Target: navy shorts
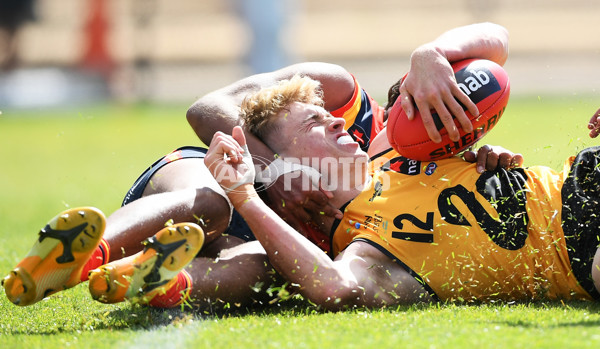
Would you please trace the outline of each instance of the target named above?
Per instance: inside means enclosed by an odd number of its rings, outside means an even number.
[[[153,164],[143,173],[139,177],[128,191],[122,203],[122,207],[142,197],[144,191],[153,175],[160,169],[171,162],[182,159],[191,158],[204,158],[207,152],[206,148],[190,146],[186,146],[177,149],[174,151],[158,160]],[[237,237],[246,241],[251,241],[256,240],[254,235],[243,218],[237,211],[233,210],[231,220],[229,226],[224,234]]]

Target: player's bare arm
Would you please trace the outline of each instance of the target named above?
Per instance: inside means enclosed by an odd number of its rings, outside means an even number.
[[[273,72],[258,74],[247,77],[206,95],[195,102],[188,110],[186,116],[189,123],[198,136],[204,143],[209,144],[215,132],[219,131],[229,133],[234,126],[239,124],[239,108],[243,99],[249,94],[257,91],[262,88],[274,85],[279,81],[288,79],[297,74],[309,77],[320,82],[322,87],[326,109],[331,111],[344,105],[351,97],[354,90],[354,81],[350,73],[339,65],[317,62],[306,62],[292,65]],[[260,155],[249,143],[250,150],[256,155]],[[249,136],[248,143],[253,142]]]
[[[366,243],[358,242],[354,243],[333,261],[317,247],[283,221],[259,199],[253,199],[236,208],[242,214],[265,249],[271,263],[284,278],[299,287],[299,292],[309,300],[329,310],[340,310],[356,306],[379,307],[396,304],[409,304],[430,300],[429,296],[420,284],[401,267],[381,252]]]
[[[310,300],[331,310],[338,310],[350,306],[382,306],[387,304],[410,303],[429,299],[421,285],[397,264],[370,245],[358,242],[352,245],[334,261],[329,258],[323,251],[292,228],[268,207],[257,195],[250,182],[237,187],[237,180],[244,177],[247,167],[242,160],[244,153],[233,137],[218,133],[212,141],[205,160],[211,172],[226,191],[235,208],[245,219],[265,249],[270,261],[277,271],[293,284],[299,285],[300,292]],[[245,141],[240,128],[235,128],[233,136],[243,145]]]

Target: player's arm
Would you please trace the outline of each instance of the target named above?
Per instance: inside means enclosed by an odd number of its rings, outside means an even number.
[[[430,299],[423,287],[407,272],[380,251],[365,242],[354,242],[334,260],[287,224],[259,199],[253,199],[240,206],[236,206],[236,210],[242,215],[265,250],[272,265],[284,278],[294,285],[298,285],[300,293],[311,301],[330,310],[339,310],[354,306],[378,307],[395,304],[409,304]]]
[[[296,74],[307,76],[321,83],[326,109],[330,111],[341,107],[350,100],[354,91],[354,80],[350,73],[339,65],[317,62],[306,62],[292,65],[272,72],[253,75],[240,80],[204,96],[195,102],[188,110],[186,116],[189,123],[197,135],[205,144],[209,144],[215,132],[219,131],[229,133],[235,125],[239,125],[239,113],[242,100],[248,95],[266,87],[272,86],[280,81],[289,79]],[[248,140],[251,152],[257,155],[264,155],[256,152],[261,148],[253,149],[255,141],[250,136]]]
[[[329,258],[323,251],[287,224],[258,197],[251,183],[239,185],[239,178],[243,178],[251,165],[243,162],[243,149],[239,144],[244,144],[243,134],[240,128],[236,128],[233,133],[233,137],[219,133],[215,135],[205,159],[207,166],[215,178],[227,193],[236,210],[242,215],[266,251],[271,263],[281,275],[293,284],[300,286],[300,292],[313,302],[332,310],[338,310],[350,305],[365,306],[380,306],[385,304],[408,303],[428,299],[419,283],[400,267],[379,251],[367,244],[358,242],[350,245],[346,252],[334,261]]]
[[[474,116],[479,114],[476,106],[457,85],[450,63],[470,58],[478,58],[491,60],[501,65],[505,63],[508,56],[508,32],[504,27],[491,23],[481,23],[456,28],[446,32],[434,40],[419,47],[412,53],[410,61],[410,69],[399,89],[402,106],[409,118],[414,117],[416,107],[420,111],[423,122],[431,139],[435,142],[441,142],[440,133],[436,128],[431,115],[431,109],[437,113],[447,130],[451,140],[458,141],[459,137],[459,132],[452,118],[453,114],[465,132],[472,132],[472,124],[462,108],[461,103]]]
[[[220,131],[229,134],[234,126],[239,124],[239,115],[241,103],[246,96],[263,88],[274,85],[279,81],[291,78],[296,74],[301,74],[321,82],[326,110],[335,110],[345,105],[351,98],[354,91],[354,80],[351,74],[338,65],[316,62],[309,62],[292,65],[273,72],[253,75],[233,83],[225,87],[208,94],[196,101],[189,109],[186,115],[189,123],[197,135],[205,144],[209,144],[215,132]],[[328,204],[330,196],[328,192],[309,189],[304,189],[302,178],[290,182],[294,190],[285,190],[282,179],[277,181],[267,189],[266,194],[278,213],[297,226],[310,220],[312,215],[320,215],[333,216],[342,214],[338,209]],[[265,161],[273,160],[275,156],[270,149],[254,136],[247,135],[249,149],[255,154]]]

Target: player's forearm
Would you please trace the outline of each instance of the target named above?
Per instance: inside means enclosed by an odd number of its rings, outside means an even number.
[[[206,144],[209,144],[215,132],[219,131],[230,134],[233,127],[239,124],[240,120],[239,116],[240,112],[240,106],[243,99],[247,94],[259,88],[260,87],[249,82],[244,84],[242,80],[225,88],[210,93],[196,101],[188,110],[186,114],[187,120],[190,125],[199,138]]]
[[[236,208],[246,221],[265,249],[271,263],[284,278],[292,283],[300,285],[300,292],[306,297],[317,304],[333,309],[343,305],[335,302],[336,296],[353,287],[356,283],[336,267],[334,262],[320,249],[292,228],[259,199],[254,199],[247,202],[240,207]]]
[[[205,144],[209,144],[212,137],[217,130],[230,134],[232,127],[239,124],[239,115],[241,103],[246,96],[263,88],[271,86],[282,80],[289,79],[297,73],[319,81],[322,86],[325,103],[325,107],[330,111],[341,107],[350,100],[354,89],[354,81],[351,75],[343,68],[333,64],[314,62],[308,62],[292,65],[273,72],[253,75],[233,83],[225,87],[208,94],[197,101],[189,108],[186,115],[189,123],[197,135]]]
[[[507,30],[503,27],[499,25],[491,23],[480,23],[461,27],[455,28],[444,33],[433,41],[418,48],[415,52],[420,50],[433,48],[446,57],[449,62],[453,62],[469,58],[481,58],[491,60],[501,65],[504,64],[508,56],[508,43],[509,35]]]
[[[226,93],[215,93],[204,97],[199,100],[190,107],[187,113],[187,118],[190,125],[202,142],[209,144],[215,132],[220,131],[227,134],[231,134],[233,127],[240,124],[239,113],[239,108],[243,95],[232,92]],[[252,154],[259,156],[267,162],[273,159],[274,153],[261,141],[253,135],[248,134],[247,137],[248,146]],[[245,91],[249,91],[259,86],[252,87],[250,83],[246,85],[237,87]]]

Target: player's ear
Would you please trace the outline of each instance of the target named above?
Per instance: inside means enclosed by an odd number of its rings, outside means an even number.
[[[232,137],[237,141],[239,145],[243,147],[246,145],[246,141],[245,136],[243,130],[240,126],[235,126],[232,131]]]

